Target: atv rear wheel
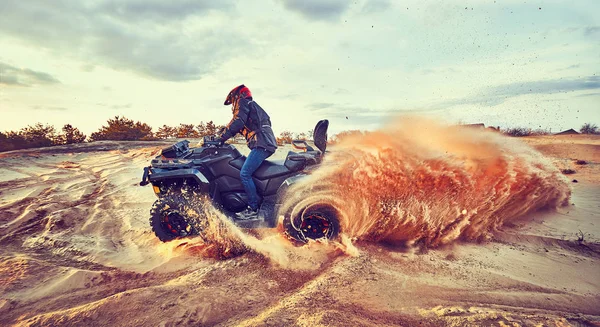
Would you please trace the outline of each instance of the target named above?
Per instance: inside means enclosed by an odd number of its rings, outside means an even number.
[[[174,239],[198,234],[198,232],[191,223],[192,221],[186,213],[190,209],[188,200],[181,194],[170,194],[162,197],[155,201],[150,212],[150,224],[155,235],[163,242],[167,242]]]
[[[292,240],[303,244],[311,240],[333,240],[338,236],[339,230],[339,213],[335,208],[329,205],[319,204],[306,207],[293,215],[291,214],[286,215],[283,222],[283,226],[286,234]]]

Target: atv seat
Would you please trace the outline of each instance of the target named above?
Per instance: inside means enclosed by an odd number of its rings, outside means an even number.
[[[303,169],[308,163],[308,165],[317,163],[317,160],[313,154],[309,153],[297,153],[290,151],[285,160],[265,160],[253,175],[256,179],[263,180],[268,179],[292,173]],[[244,163],[246,158],[242,156],[230,162],[230,165],[238,169],[241,169]]]
[[[292,171],[297,171],[303,169],[305,166],[319,163],[316,158],[320,156],[320,152],[316,151],[306,152],[302,153],[298,153],[290,151],[288,154],[284,163],[285,166]]]

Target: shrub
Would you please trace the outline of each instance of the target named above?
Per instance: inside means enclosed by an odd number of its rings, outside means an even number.
[[[145,123],[138,122],[122,117],[115,116],[115,118],[107,120],[107,126],[102,126],[98,132],[91,133],[91,139],[95,141],[102,140],[149,140],[153,139],[152,128]]]
[[[31,146],[30,146],[25,138],[20,132],[15,132],[11,131],[7,133],[7,137],[9,141],[10,147],[9,151],[10,150],[23,149],[33,147]]]
[[[44,125],[41,123],[37,123],[32,126],[28,126],[22,129],[19,133],[23,138],[27,144],[27,148],[44,147],[60,144],[60,139],[56,132],[54,126],[48,125]]]
[[[86,137],[87,136],[82,133],[76,128],[69,124],[65,124],[62,129],[63,133],[60,137],[60,143],[63,144],[68,144],[81,143],[85,141]]]
[[[166,125],[161,126],[155,134],[155,136],[158,138],[165,139],[171,137],[176,137],[177,132],[176,128],[171,127]]]
[[[307,140],[311,140],[312,142],[313,138],[314,130],[312,129],[310,129],[306,134]]]
[[[532,130],[530,135],[537,136],[546,135],[550,135],[552,134],[550,130],[548,129],[543,129],[539,128],[541,129]]]
[[[196,130],[196,126],[192,124],[185,124],[181,123],[176,129],[176,137],[179,138],[196,138],[200,137],[200,133]]]
[[[202,137],[206,135],[206,126],[204,122],[201,122],[197,125],[196,125],[195,129],[200,137]]]
[[[502,131],[503,134],[510,136],[517,137],[521,137],[528,136],[532,135],[532,131],[530,128],[520,127],[512,127],[514,128],[509,128]]]
[[[284,131],[282,132],[281,132],[279,137],[276,138],[278,145],[291,144],[292,140],[293,140],[292,135],[292,133],[288,131]]]
[[[202,136],[210,135],[214,135],[218,133],[217,132],[220,126],[215,125],[213,121],[210,121],[206,123],[204,133],[203,132]]]
[[[0,152],[6,151],[10,151],[15,149],[15,146],[17,142],[15,142],[14,137],[10,134],[15,132],[10,132],[4,133],[0,132]],[[25,143],[23,139],[22,141],[24,143]]]
[[[183,138],[198,138],[203,137],[209,135],[216,135],[224,126],[215,124],[211,120],[207,123],[201,122],[197,125],[189,124],[185,124],[181,123],[179,126],[173,127],[168,126],[164,125],[158,129],[158,131],[154,134],[156,138],[165,139],[170,137]]]
[[[34,124],[36,125],[26,127],[17,132],[12,131],[3,133],[0,133],[0,151],[7,151],[30,148],[45,147],[65,144],[80,143],[85,141],[86,136],[69,124],[64,125],[61,134],[57,134],[56,129],[51,125],[45,125],[41,123]]]
[[[599,130],[597,125],[596,124],[587,123],[583,124],[579,131],[583,134],[600,134],[600,130]]]

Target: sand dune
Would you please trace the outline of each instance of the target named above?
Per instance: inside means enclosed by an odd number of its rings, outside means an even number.
[[[571,193],[567,206],[506,219],[485,229],[485,238],[458,237],[425,246],[411,243],[391,244],[369,232],[347,236],[344,244],[312,244],[304,248],[293,248],[275,231],[262,231],[249,235],[233,230],[231,235],[250,249],[244,254],[223,260],[214,259],[209,248],[196,239],[161,244],[148,227],[148,214],[155,197],[150,189],[138,186],[141,170],[165,143],[111,142],[0,154],[0,325],[34,326],[75,325],[98,326],[434,326],[594,326],[600,325],[600,221],[599,138],[552,136],[507,141],[528,144],[548,157],[548,178],[562,178],[557,169],[572,168],[577,173],[568,176]],[[587,165],[577,165],[574,159],[587,161]],[[429,234],[420,230],[420,239]]]

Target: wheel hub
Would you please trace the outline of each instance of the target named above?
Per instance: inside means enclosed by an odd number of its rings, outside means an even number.
[[[300,230],[307,239],[311,239],[315,240],[324,238],[328,238],[328,237],[331,232],[331,223],[327,217],[321,213],[312,213],[304,217],[300,226]]]
[[[173,234],[177,236],[185,236],[189,235],[191,230],[191,226],[187,222],[185,218],[176,210],[167,210],[162,213],[162,224],[164,228]]]

